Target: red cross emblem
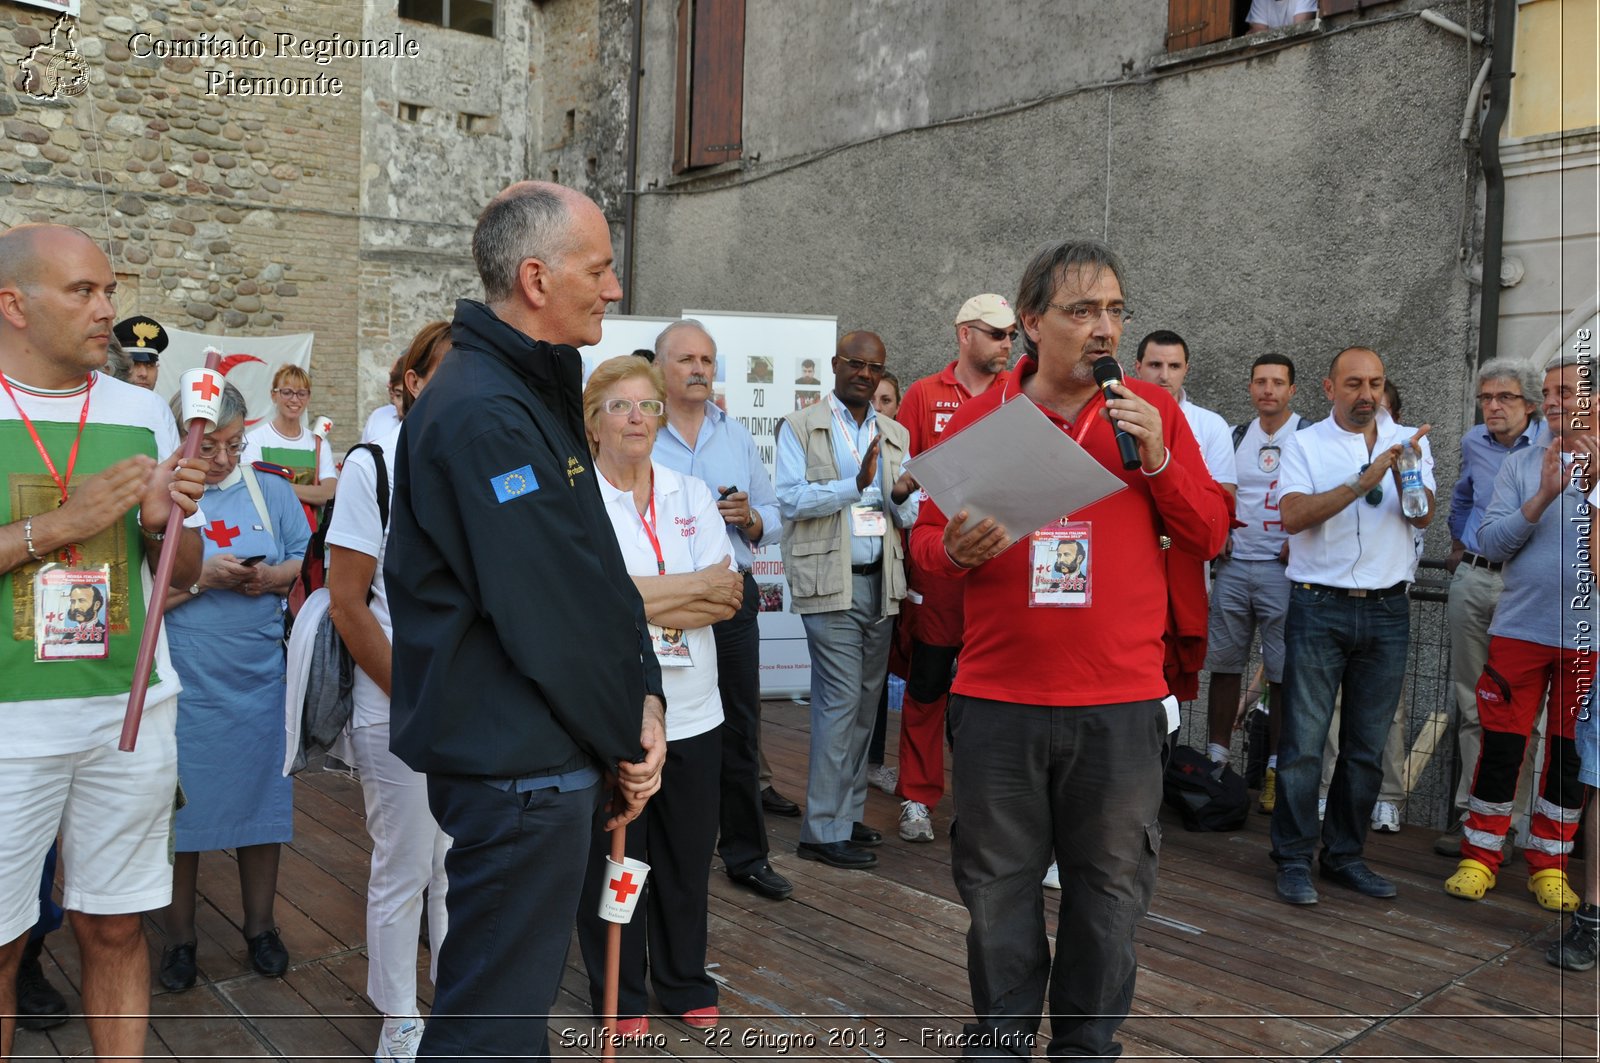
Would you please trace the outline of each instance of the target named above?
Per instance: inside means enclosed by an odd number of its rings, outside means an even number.
[[[191,385],[191,390],[197,392],[203,400],[210,401],[220,394],[220,390],[210,377],[203,377]]]
[[[203,534],[214,542],[221,548],[225,549],[229,547],[234,539],[240,534],[240,529],[236,526],[230,527],[219,519],[212,522],[208,527],[204,529]]]
[[[620,877],[609,881],[609,888],[616,894],[616,903],[624,905],[634,893],[638,892],[640,887],[633,881],[631,871],[624,871]]]

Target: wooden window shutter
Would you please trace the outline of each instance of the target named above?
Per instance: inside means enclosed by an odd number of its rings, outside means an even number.
[[[1167,34],[1167,48],[1169,52],[1198,46],[1233,37],[1233,0],[1169,0],[1169,20]]]
[[[745,0],[678,0],[677,96],[673,172],[739,159],[742,152],[742,93],[744,54]]]

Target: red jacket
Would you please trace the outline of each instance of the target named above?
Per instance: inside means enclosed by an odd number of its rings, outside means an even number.
[[[938,373],[919,379],[907,389],[896,419],[907,428],[909,435],[909,454],[914,457],[938,443],[955,411],[973,397],[955,376],[955,360]],[[902,615],[912,627],[912,637],[931,646],[958,646],[962,645],[962,611],[963,583],[917,567],[913,562],[908,573],[908,585],[923,598],[909,610],[902,605]],[[1002,371],[984,393],[1005,387],[1009,371]]]
[[[1121,469],[1113,431],[1097,395],[1078,416],[1092,418],[1081,445],[1128,487],[1072,515],[1071,519],[1090,522],[1091,605],[1079,608],[1029,608],[1029,543],[1019,542],[993,560],[970,571],[959,568],[949,558],[941,541],[947,518],[931,500],[924,503],[912,533],[911,553],[918,568],[965,580],[964,643],[953,691],[970,696],[1022,704],[1093,705],[1157,699],[1167,695],[1165,635],[1169,616],[1167,560],[1158,540],[1163,533],[1193,559],[1214,557],[1222,548],[1231,522],[1226,494],[1210,476],[1183,412],[1163,388],[1129,379],[1125,386],[1158,408],[1170,461],[1155,477]],[[1009,399],[1018,399],[1018,388],[1036,368],[1029,356],[1016,367],[1008,385],[992,389],[961,407],[946,427],[947,438]],[[1073,427],[1047,409],[1042,411],[1065,432]],[[1205,609],[1203,592],[1198,598],[1201,617]]]

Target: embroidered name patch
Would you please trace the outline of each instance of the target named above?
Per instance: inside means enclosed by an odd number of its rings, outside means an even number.
[[[502,504],[539,489],[539,485],[530,464],[517,469],[491,477],[491,486],[498,502]]]

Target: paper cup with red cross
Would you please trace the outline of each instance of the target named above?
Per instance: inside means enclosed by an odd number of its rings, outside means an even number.
[[[649,871],[649,864],[628,857],[620,864],[615,862],[608,856],[606,860],[606,875],[602,887],[598,913],[601,918],[610,922],[626,924],[631,921]]]
[[[186,426],[195,419],[203,420],[207,432],[214,431],[218,424],[224,379],[220,372],[202,367],[188,370],[182,374],[179,390],[181,396],[182,420]]]
[[[317,438],[326,441],[329,437],[333,429],[333,421],[328,416],[322,416],[315,419],[312,426],[312,434]]]

